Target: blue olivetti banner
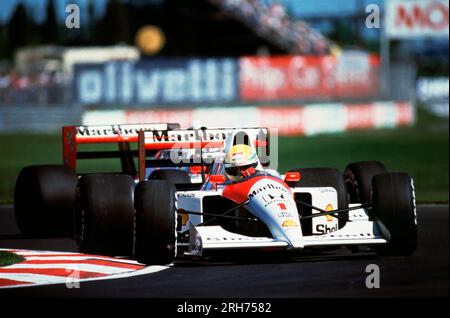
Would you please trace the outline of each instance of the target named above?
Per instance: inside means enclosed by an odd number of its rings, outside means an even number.
[[[76,64],[74,70],[74,94],[76,101],[85,104],[181,104],[185,103],[198,104],[233,102],[239,98],[239,76],[237,59],[157,59],[149,61],[140,61],[136,62],[124,61],[111,62],[98,64]]]

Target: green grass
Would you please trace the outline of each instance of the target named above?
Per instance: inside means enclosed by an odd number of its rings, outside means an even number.
[[[0,251],[0,267],[11,265],[17,263],[24,261],[24,258],[21,256],[14,253],[2,251]]]
[[[409,172],[415,181],[418,202],[448,202],[449,197],[448,166],[449,141],[448,136],[448,121],[437,118],[423,111],[419,111],[418,121],[415,126],[395,129],[386,129],[373,131],[357,132],[309,137],[279,137],[279,171],[285,171],[292,168],[309,167],[333,167],[343,170],[348,163],[363,160],[379,160],[385,163],[389,170]],[[14,182],[21,168],[27,165],[61,163],[62,154],[60,136],[56,135],[0,135],[0,203],[12,203]],[[80,167],[82,171],[112,171],[118,167],[117,160],[102,160],[94,162],[80,161]]]
[[[419,110],[418,121],[415,126],[396,129],[387,129],[374,131],[354,132],[344,134],[316,136],[311,138],[301,137],[284,138],[280,140],[279,154],[281,171],[298,167],[333,167],[343,170],[348,163],[356,161],[369,160],[378,160],[384,163],[390,171],[400,171],[407,172],[414,178],[418,202],[448,202],[449,198],[449,154],[448,121],[437,118]]]

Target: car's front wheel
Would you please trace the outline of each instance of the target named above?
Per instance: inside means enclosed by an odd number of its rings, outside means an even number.
[[[409,256],[415,252],[417,245],[417,220],[415,198],[415,193],[413,180],[407,173],[383,173],[375,176],[372,181],[372,194],[373,208],[371,212],[372,216],[388,243],[378,248],[379,253],[385,255],[392,255]]]
[[[137,261],[150,265],[158,264],[163,265],[172,263],[176,257],[177,249],[177,232],[176,189],[173,184],[165,180],[152,180],[138,183],[135,192],[135,205],[136,213],[135,236],[135,246],[134,250]]]

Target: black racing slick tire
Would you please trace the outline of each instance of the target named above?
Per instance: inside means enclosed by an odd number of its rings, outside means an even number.
[[[372,217],[377,224],[383,235],[388,241],[387,245],[382,245],[376,250],[383,255],[406,256],[412,255],[416,249],[417,245],[417,221],[415,195],[413,180],[407,173],[386,173],[377,175],[372,179],[372,195],[373,205]]]
[[[22,169],[17,179],[14,192],[14,207],[15,215],[18,226],[22,233],[28,235],[51,236],[69,236],[73,234],[73,218],[75,206],[75,191],[78,178],[74,171],[67,167],[60,165],[43,165],[39,166],[29,166]]]
[[[300,181],[293,183],[289,183],[289,186],[294,187],[332,187],[336,190],[337,194],[337,200],[338,206],[333,208],[341,209],[348,208],[349,202],[348,197],[347,190],[343,176],[339,170],[332,168],[301,168],[292,170],[292,171],[296,171],[301,173],[301,177]],[[344,213],[339,213],[340,218],[338,224],[339,222],[339,228],[342,228],[346,223],[348,219],[348,212]]]
[[[76,217],[77,237],[80,252],[84,253],[117,256],[131,256],[133,247],[134,206],[133,202],[134,190],[134,181],[129,175],[117,174],[92,174],[81,177],[77,188],[78,196],[78,204]]]
[[[191,180],[189,175],[186,171],[177,169],[159,169],[154,171],[153,171],[149,178],[150,179],[165,180],[170,182],[174,184],[184,184],[191,183]]]
[[[346,184],[350,199],[350,203],[371,203],[370,198],[372,178],[376,175],[388,172],[384,164],[378,161],[363,161],[359,162],[355,162],[348,165],[347,166],[344,171],[345,182]]]
[[[173,184],[165,180],[152,180],[138,183],[135,192],[135,205],[136,213],[135,236],[135,257],[138,262],[150,265],[163,265],[172,263],[176,257],[177,249],[177,235],[176,190]]]

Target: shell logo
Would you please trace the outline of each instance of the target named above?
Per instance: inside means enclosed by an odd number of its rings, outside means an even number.
[[[330,211],[334,210],[334,208],[332,204],[328,204],[325,209],[325,211]],[[327,221],[333,221],[333,216],[329,215],[326,215]]]
[[[186,225],[189,219],[189,215],[186,213],[180,213],[177,215],[181,216],[181,225],[184,226]]]
[[[282,224],[282,227],[298,227],[298,225],[295,221],[291,219],[289,219],[285,220]]]

